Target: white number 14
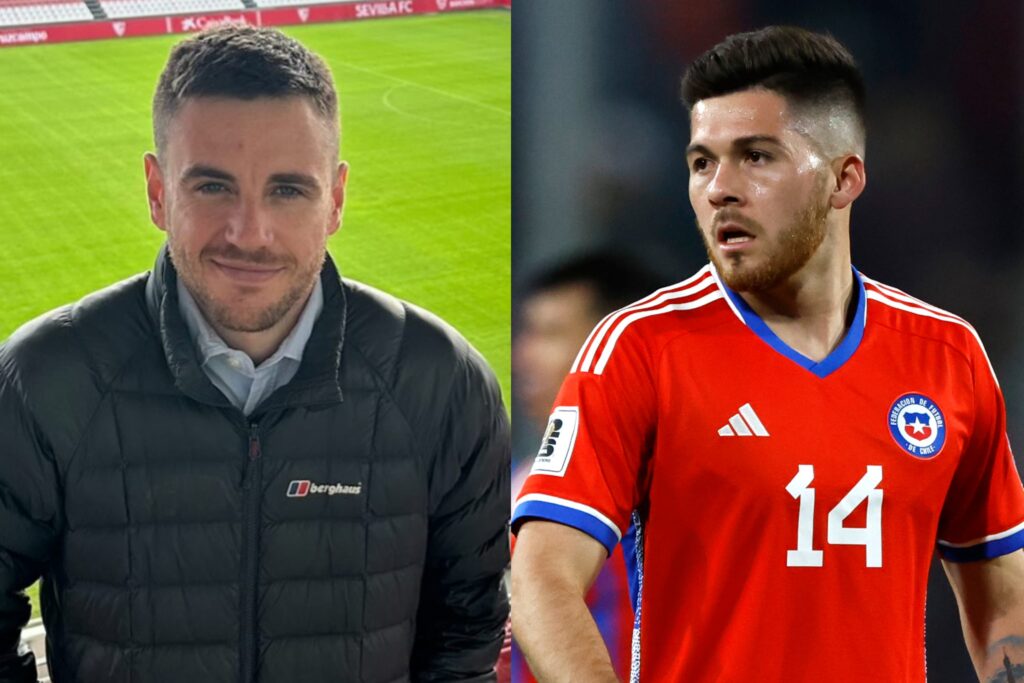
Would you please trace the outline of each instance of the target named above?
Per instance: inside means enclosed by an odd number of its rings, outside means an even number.
[[[857,483],[828,514],[827,541],[833,545],[865,545],[866,566],[870,568],[882,567],[881,511],[884,492],[876,487],[882,480],[882,466],[868,465],[866,473]],[[814,465],[798,465],[798,472],[786,487],[787,492],[800,503],[799,511],[797,549],[787,551],[787,566],[800,567],[823,567],[823,551],[813,549],[813,534],[815,499],[815,489],[809,487],[814,477]],[[866,527],[861,528],[843,526],[845,519],[866,499],[867,503]]]

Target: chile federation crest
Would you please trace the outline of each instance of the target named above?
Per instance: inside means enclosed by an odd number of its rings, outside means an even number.
[[[920,458],[931,458],[938,454],[943,447],[946,435],[946,427],[943,414],[935,402],[923,395],[915,393],[909,393],[898,397],[889,410],[888,421],[890,431],[896,443],[913,456]]]

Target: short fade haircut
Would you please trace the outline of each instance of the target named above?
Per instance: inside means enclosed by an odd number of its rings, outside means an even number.
[[[688,108],[705,99],[760,87],[777,93],[785,98],[794,114],[830,117],[838,112],[850,120],[852,138],[845,143],[853,148],[841,152],[857,151],[863,155],[865,134],[865,88],[862,74],[850,52],[832,36],[790,26],[770,26],[756,31],[732,35],[697,58],[686,71],[682,83],[682,98]]]
[[[198,97],[225,97],[251,100],[262,97],[279,98],[299,96],[308,98],[316,110],[335,131],[338,127],[338,98],[329,69],[323,60],[293,39],[276,30],[229,24],[204,31],[175,45],[159,79],[153,102],[153,128],[158,154],[162,154],[165,148],[168,123],[187,98]]]

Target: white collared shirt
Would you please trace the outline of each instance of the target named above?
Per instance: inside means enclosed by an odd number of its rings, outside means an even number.
[[[229,400],[232,404],[248,416],[267,397],[292,379],[300,366],[303,353],[317,319],[323,308],[322,284],[318,279],[294,327],[275,352],[257,367],[245,352],[229,347],[205,318],[194,298],[179,278],[177,284],[180,310],[198,352],[202,369],[209,379]]]

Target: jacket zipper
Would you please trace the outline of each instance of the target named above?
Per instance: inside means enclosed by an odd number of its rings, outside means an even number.
[[[243,524],[243,580],[240,592],[242,602],[241,609],[241,634],[240,653],[241,683],[251,683],[256,680],[257,640],[256,607],[258,591],[259,521],[261,490],[261,459],[262,451],[259,436],[259,424],[249,423],[248,457],[244,467],[243,488],[244,519]]]

